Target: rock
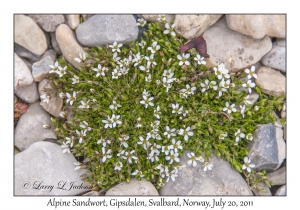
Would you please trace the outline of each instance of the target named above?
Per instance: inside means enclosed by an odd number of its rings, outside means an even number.
[[[278,141],[283,140],[283,129],[278,127],[276,127],[276,140]]]
[[[98,191],[91,191],[89,192],[82,195],[83,196],[99,196],[99,195]]]
[[[281,118],[286,118],[286,101],[285,101],[282,108],[281,113]]]
[[[209,196],[218,195],[252,195],[252,193],[244,179],[242,177],[240,173],[233,169],[229,163],[222,159],[218,159],[214,154],[210,159],[210,163],[214,165],[212,171],[203,171],[202,164],[198,162],[197,166],[195,167],[186,164],[189,159],[187,155],[188,151],[185,151],[180,161],[180,165],[187,165],[183,170],[179,171],[178,176],[174,182],[170,180],[160,189],[159,194],[162,196],[176,195],[174,196],[187,195],[189,196],[194,195],[211,195]]]
[[[222,17],[222,15],[217,14],[219,15],[177,15],[176,14],[174,23],[175,25],[175,31],[180,35],[189,40],[197,37],[201,35],[206,29],[212,25]]]
[[[71,153],[63,153],[61,147],[55,144],[41,141],[33,144],[24,151],[16,155],[15,154],[14,181],[14,191],[15,195],[52,195],[50,196],[59,195],[76,195],[85,192],[90,191],[88,184],[83,182],[79,176],[86,171],[82,169],[74,170],[74,162],[78,162]],[[73,188],[70,189],[72,181],[74,183]],[[81,187],[74,187],[82,185]]]
[[[224,63],[227,68],[232,72],[237,72],[245,69],[250,67],[258,62],[266,53],[270,51],[272,47],[272,43],[269,37],[265,37],[262,39],[257,40],[250,37],[246,35],[241,34],[228,28],[225,17],[224,17],[219,20],[213,25],[208,28],[203,35],[206,41],[207,45],[207,52],[210,56],[209,60],[210,59],[216,67],[218,63]]]
[[[24,58],[21,58],[25,64],[26,64],[32,74],[32,63],[29,63],[31,62]]]
[[[259,171],[261,170],[265,170],[268,172],[276,170],[280,166],[283,161],[282,157],[282,148],[281,141],[276,141],[276,127],[272,124],[266,124],[262,125],[257,125],[254,135],[254,139],[250,142],[249,142],[247,146],[249,150],[248,156],[251,161],[251,163],[255,164],[255,169]]]
[[[56,32],[51,32],[53,33],[50,33],[51,40],[51,44],[57,55],[61,55],[62,53],[62,52],[56,39]]]
[[[145,19],[148,22],[162,22],[158,20],[159,15],[157,14],[158,15],[150,14],[139,14],[138,17],[141,18]],[[165,16],[166,20],[169,24],[174,20],[175,20],[175,15],[173,14],[174,15],[170,14],[166,14]]]
[[[272,186],[277,185],[282,185],[286,184],[286,167],[281,167],[283,168],[280,168],[273,172],[268,173],[267,176],[267,177],[269,181]]]
[[[266,36],[268,36],[280,38],[285,38],[286,36],[286,15],[226,15],[226,17],[227,23],[230,29],[237,31],[243,34],[251,36],[256,39],[260,39]]]
[[[54,32],[59,24],[61,24],[65,22],[65,19],[63,15],[60,15],[57,14],[53,15],[27,15],[30,17],[45,31],[48,32]]]
[[[19,152],[20,154],[20,151],[15,145],[14,148],[14,155],[18,154]]]
[[[50,116],[49,115],[42,107],[39,103],[40,102],[37,102],[30,104],[28,109],[26,113],[22,114],[18,121],[18,122],[15,129],[15,145],[22,151],[29,147],[32,144],[38,141],[41,141],[47,138],[57,138],[53,130],[43,128],[43,125],[48,124],[52,125],[51,124]]]
[[[40,105],[44,108],[47,112],[56,117],[59,117],[59,112],[60,114],[63,104],[63,100],[62,98],[58,96],[57,91],[53,91],[52,85],[48,79],[44,79],[39,83],[39,87],[38,88],[40,96],[44,94],[48,94],[50,95],[50,99],[48,103],[46,102],[41,101]],[[44,88],[46,91],[45,93],[43,90]]]
[[[51,69],[49,65],[54,65],[56,58],[56,53],[53,49],[49,49],[51,50],[46,51],[40,60],[34,63],[32,66],[33,71],[32,72],[33,77],[36,82],[40,82],[44,79],[48,77],[49,72]]]
[[[44,33],[40,27],[29,17],[24,15],[14,15],[15,19],[14,23],[14,42],[22,46],[38,56],[43,54],[47,49],[47,42],[46,37]]]
[[[279,70],[283,72],[286,72],[286,40],[284,39],[277,39],[275,43],[273,43],[273,46],[270,52],[267,53],[261,60],[262,64],[265,66],[273,68]]]
[[[111,44],[115,41],[118,43],[126,43],[132,41],[136,39],[138,35],[138,27],[134,18],[132,15],[94,15],[86,21],[78,25],[76,29],[76,35],[79,43],[87,47],[104,46],[107,44]]]
[[[280,121],[280,119],[277,115],[275,111],[273,111],[273,114],[276,119],[275,124],[276,127],[281,128],[283,127]]]
[[[257,196],[272,196],[272,194],[269,187],[268,187],[265,183],[261,182],[257,184],[257,189],[253,189],[253,193]]]
[[[39,56],[33,53],[27,49],[16,43],[14,43],[14,49],[15,53],[19,56],[23,58],[25,58],[31,61],[31,62],[35,62],[39,60],[41,56]]]
[[[79,54],[86,55],[87,53],[80,44],[78,44],[75,34],[69,27],[69,26],[65,24],[60,24],[62,25],[59,25],[56,31],[56,38],[63,55],[67,60],[69,62],[76,68],[80,69],[81,65],[82,64],[74,60],[75,58],[79,58]]]
[[[18,88],[15,93],[19,98],[28,103],[32,103],[36,102],[39,98],[39,95],[37,87],[37,84],[34,80],[31,84],[24,86]]]
[[[156,189],[152,184],[153,183],[146,181],[148,180],[143,179],[140,181],[139,181],[136,179],[131,179],[129,183],[125,182],[121,183],[110,189],[106,192],[105,196],[120,196],[118,195],[127,196],[146,196],[159,195]]]
[[[84,22],[86,21],[94,15],[95,14],[81,14],[81,16]]]
[[[76,28],[80,23],[80,15],[78,14],[68,14],[70,15],[66,15],[67,19],[67,22],[70,28],[74,30],[76,29]]]
[[[269,67],[261,66],[256,72],[258,78],[256,80],[255,78],[256,85],[260,87],[262,91],[263,92],[269,95],[274,96],[281,96],[286,94],[286,78],[280,72],[273,69]]]
[[[252,105],[259,99],[259,94],[254,90],[253,89],[251,94],[249,94],[249,97],[250,98],[246,99],[250,101]]]
[[[281,186],[277,191],[276,190],[275,196],[286,196],[286,185]]]
[[[14,66],[15,70],[14,77],[14,88],[24,86],[29,85],[33,82],[33,78],[30,70],[22,59],[15,53],[14,54]]]

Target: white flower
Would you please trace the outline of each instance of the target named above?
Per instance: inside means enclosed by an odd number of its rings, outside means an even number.
[[[129,139],[129,136],[125,136],[127,135],[120,137],[119,139],[121,143],[121,147],[122,145],[126,148],[128,148],[128,145],[126,141]]]
[[[159,22],[164,21],[166,21],[166,16],[164,15],[158,15],[158,20]]]
[[[134,66],[138,66],[136,65],[140,64],[141,60],[145,57],[142,55],[141,56],[139,51],[138,53],[133,55],[134,57],[133,62],[135,63]]]
[[[247,100],[249,97],[249,95],[245,96],[247,97],[244,97],[243,103],[244,101],[245,105],[252,104],[251,101]]]
[[[120,49],[118,49],[124,45],[120,43],[121,44],[117,44],[116,40],[113,44],[114,45],[109,45],[110,48],[112,48],[112,52],[116,52],[114,51],[120,52]]]
[[[161,114],[160,110],[160,106],[157,106],[155,110],[154,111],[154,116],[158,119],[160,119],[160,114]]]
[[[246,136],[246,139],[252,141],[253,139],[253,135],[250,133],[249,132]]]
[[[215,90],[219,89],[218,88],[217,84],[216,86],[216,81],[210,81],[209,86],[211,88]]]
[[[243,106],[240,105],[241,110],[240,110],[243,117],[244,119],[244,115],[246,106],[245,105]]]
[[[165,155],[168,155],[170,151],[170,147],[168,146],[162,146],[161,148],[163,153],[164,151]]]
[[[201,162],[204,162],[204,160],[202,156],[196,157],[194,153],[192,151],[191,153],[187,153],[187,155],[189,158],[189,159],[187,163],[188,165],[192,165],[191,164],[195,167],[197,164],[196,160],[197,162],[197,160]]]
[[[184,140],[187,141],[189,137],[189,136],[193,136],[195,134],[191,131],[190,130],[190,126],[188,126],[188,127],[184,129],[180,129],[178,133],[179,135],[183,135],[184,136]]]
[[[105,76],[105,74],[106,68],[101,66],[101,63],[100,65],[99,63],[97,68],[93,68],[93,70],[97,72],[96,77],[98,77],[100,75]]]
[[[257,111],[261,108],[258,106],[254,106],[254,110]]]
[[[143,146],[146,151],[148,147],[149,148],[151,145],[151,143],[147,140],[149,140],[148,136],[145,140],[143,137],[139,136],[140,142],[136,143],[142,145],[143,145]]]
[[[166,89],[167,93],[170,87],[171,89],[172,85],[171,85],[173,81],[172,79],[168,79],[167,77],[163,77],[162,84],[163,82],[163,86],[167,88],[167,91]]]
[[[172,170],[171,173],[168,173],[166,174],[167,178],[166,182],[168,182],[170,178],[171,178],[174,183],[176,177],[178,177],[178,171],[176,170]]]
[[[227,137],[228,134],[226,132],[224,133],[219,134],[219,139],[222,140],[226,137]]]
[[[153,153],[159,154],[160,152],[161,151],[157,150],[161,148],[161,146],[156,144],[157,143],[154,143],[151,148],[151,152],[155,152]]]
[[[244,138],[245,136],[245,135],[243,132],[242,134],[239,128],[237,132],[235,132],[236,140],[236,142],[239,142],[240,138]]]
[[[119,170],[120,171],[122,169],[123,165],[120,161],[116,163],[115,166],[114,170]]]
[[[152,46],[147,48],[147,49],[151,51],[152,55],[153,54],[160,49],[160,45],[159,44],[158,46],[156,41],[152,43]]]
[[[252,91],[251,87],[252,88],[255,87],[255,83],[251,83],[253,82],[250,80],[248,80],[247,83],[242,84],[242,86],[248,88],[250,94]]]
[[[182,111],[184,112],[182,113],[184,117],[189,113],[188,110],[184,110],[186,111]]]
[[[117,104],[117,102],[113,100],[112,104],[108,107],[113,110],[117,110],[118,107],[121,107],[121,105]]]
[[[173,73],[172,69],[168,69],[170,70],[164,70],[163,75],[163,77],[167,77],[168,79],[172,79],[174,75],[174,71]]]
[[[115,79],[119,79],[117,78],[123,74],[119,71],[118,67],[117,69],[116,67],[112,73],[112,78]]]
[[[113,122],[111,118],[109,117],[111,116],[107,116],[107,120],[103,120],[101,121],[105,124],[104,128],[109,128],[107,127],[112,128],[113,124]]]
[[[147,92],[148,91],[144,89],[143,92],[143,96],[148,97],[151,95]],[[138,121],[140,121],[139,119]]]
[[[54,65],[53,67],[53,65],[49,65],[49,67],[52,69],[48,72],[51,73],[57,73],[58,68],[59,64],[58,66],[58,61],[56,61]]]
[[[84,123],[80,123],[80,127],[88,131],[92,130],[93,129],[89,127],[87,122],[85,121],[82,122]]]
[[[142,100],[141,99],[140,104],[144,104],[146,109],[148,106],[148,105],[153,106],[155,105],[151,102],[154,98],[155,97],[152,97],[148,98],[147,96],[143,95],[143,99],[145,100]]]
[[[255,168],[255,164],[251,164],[250,165],[251,161],[247,156],[245,157],[244,158],[244,166],[243,164],[242,169],[245,170],[246,169],[250,174],[252,169],[250,168]]]
[[[144,177],[144,176],[141,171],[140,171],[136,169],[131,175],[135,176],[138,175],[136,176]]]
[[[81,168],[81,166],[80,162],[79,163],[78,161],[73,163],[76,167],[73,169],[76,170],[77,170]]]
[[[231,112],[236,112],[237,111],[235,107],[234,109],[235,105],[236,104],[229,105],[228,101],[227,103],[226,101],[226,106],[227,107],[223,108],[224,113],[226,110],[229,115]]]
[[[172,129],[171,130],[169,126],[166,126],[166,131],[164,133],[165,136],[167,136],[167,138],[171,138],[171,136],[176,136],[176,132],[175,134],[176,130],[175,128]]]
[[[204,92],[209,89],[210,85],[209,84],[209,79],[208,81],[206,78],[205,83],[200,83],[200,84],[202,88],[201,92]]]
[[[62,92],[60,92],[59,95],[60,98],[65,98],[66,96],[66,94]]]
[[[65,152],[70,153],[70,149],[69,145],[64,142],[62,142],[61,148],[63,148],[63,153],[67,153]]]
[[[137,157],[133,155],[135,152],[135,150],[130,151],[132,152],[127,152],[126,150],[125,155],[126,156],[129,163],[131,164],[132,163],[132,159],[137,160],[139,159]]]
[[[226,81],[225,83],[224,79],[221,80],[221,84],[224,88],[228,89],[230,86],[230,80],[226,80]]]
[[[189,95],[194,95],[194,91],[197,89],[195,88],[197,87],[193,86],[191,88],[189,84],[186,84],[186,89],[183,89],[180,91]]]
[[[80,133],[77,129],[76,131],[77,135],[78,135],[79,141],[79,143],[82,143],[84,136],[86,136],[86,130],[81,130]]]
[[[142,128],[143,127],[141,123],[137,123],[136,126],[136,128]]]
[[[140,44],[139,42],[139,46],[141,46],[142,50],[146,45],[147,44],[143,39]]]
[[[116,127],[117,124],[122,124],[121,120],[119,120],[120,116],[120,115],[115,116],[115,114],[113,114],[111,118],[112,123],[112,127]]]
[[[215,73],[215,76],[216,74],[218,78],[220,81],[223,77],[223,76],[222,72],[223,74],[222,70],[225,68],[221,66],[223,65],[221,64],[219,65],[217,66],[219,67],[214,67],[213,69]]]
[[[113,60],[116,62],[117,62],[122,58],[118,57],[118,53],[116,52],[114,52],[113,56]],[[105,70],[107,70],[106,68]]]
[[[109,154],[111,154],[111,149],[110,149],[107,151],[105,151],[105,147],[102,147],[102,155],[103,155],[102,159],[102,163],[103,163],[108,159],[112,157],[113,156]]]
[[[247,78],[250,79],[253,77],[257,79],[257,74],[255,74],[255,66],[252,66],[251,69],[252,70],[246,69],[245,72],[246,73],[248,74]]]
[[[74,58],[74,60],[80,63],[86,59],[86,55],[84,54],[79,53],[79,58]]]
[[[66,72],[67,66],[66,66],[63,68],[59,66],[58,67],[59,71],[58,69],[57,73],[59,76],[60,77],[61,77],[66,74]]]
[[[75,137],[73,136],[69,137],[66,137],[66,141],[67,139],[66,144],[69,144],[70,146],[70,148],[72,148],[75,142]]]
[[[146,78],[145,76],[145,81],[150,83],[152,81],[151,76],[151,74],[149,74]]]
[[[220,82],[217,90],[219,91],[219,97],[223,96],[222,95],[222,92],[224,92],[228,90],[224,88],[222,82]]]
[[[212,170],[212,169],[214,165],[208,162],[205,162],[203,166],[204,166],[204,171],[207,171],[207,169]]]
[[[182,64],[189,65],[190,65],[190,63],[187,59],[191,56],[189,55],[191,54],[187,53],[188,54],[182,53],[182,57],[181,55],[177,55],[177,58],[180,60],[179,65],[180,66],[184,65]]]
[[[42,101],[42,102],[49,103],[49,101],[51,97],[49,94],[42,94],[40,97]]]
[[[62,111],[59,113],[59,117],[64,118],[66,118],[66,113],[67,115],[66,111]]]
[[[103,138],[101,137],[97,142],[97,144],[102,144],[103,147],[106,147],[106,145],[111,143],[111,140],[109,140],[105,138]]]
[[[206,60],[205,62],[204,57],[201,57],[198,53],[197,56],[194,58],[195,62],[196,60],[198,64],[206,65],[204,64],[206,64]]]
[[[152,54],[149,56],[151,57],[145,56],[146,61],[147,59],[147,66],[151,66],[152,64],[155,65],[157,64],[154,59],[154,54]]]
[[[88,100],[86,104],[84,101],[81,101],[81,105],[77,108],[89,108],[89,104],[88,106],[89,101]]]
[[[172,113],[178,114],[182,114],[183,110],[183,105],[180,109],[179,106],[179,104],[172,104],[172,110],[173,108]]]
[[[77,92],[73,91],[73,95],[72,96],[68,93],[66,93],[67,98],[66,103],[70,103],[70,105],[74,105],[73,104],[76,99],[76,93]]]
[[[164,34],[169,34],[169,32],[172,36],[176,36],[176,34],[174,30],[175,24],[172,24],[170,28],[170,26],[167,22],[165,25],[166,30],[163,31]]]
[[[229,76],[228,71],[229,73],[228,69],[225,68],[225,64],[224,67],[222,69],[222,77],[228,79],[230,78],[230,74]]]
[[[151,160],[151,162],[157,161],[158,163],[159,159],[158,154],[152,151],[151,151],[147,158],[147,159]]]
[[[166,160],[170,160],[170,164],[174,163],[172,162],[174,161],[179,162],[180,160],[178,157],[179,154],[176,152],[175,153],[173,149],[172,151],[171,149],[170,154],[169,156],[166,156]]]
[[[181,141],[177,141],[176,143],[176,141],[173,137],[172,141],[172,145],[168,148],[175,150],[173,151],[178,152],[178,149],[183,149],[183,147],[181,145]]]
[[[74,77],[72,79],[73,83],[72,81],[72,84],[76,84],[80,82],[78,81],[80,81],[78,76],[74,75]]]
[[[137,19],[137,25],[143,27],[146,25],[147,21],[145,19],[141,18]]]
[[[148,72],[150,71],[150,66],[147,65],[146,67],[143,66],[139,66],[139,69],[143,71]]]

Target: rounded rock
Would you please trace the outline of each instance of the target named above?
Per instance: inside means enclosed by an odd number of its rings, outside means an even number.
[[[59,15],[55,14],[56,15],[27,15],[30,17],[45,31],[48,32],[54,32],[59,24],[61,24],[65,22],[65,19],[63,15]]]
[[[22,86],[17,89],[15,93],[19,98],[28,103],[33,103],[39,100],[39,95],[37,87],[37,84],[34,80],[30,85]]]
[[[273,42],[273,47],[270,52],[267,53],[261,60],[262,64],[265,66],[266,66],[279,70],[283,72],[286,72],[286,40],[284,39],[278,39],[274,44]]]
[[[14,65],[15,69],[14,80],[14,87],[16,88],[18,87],[30,85],[33,81],[33,78],[30,70],[24,61],[15,53],[14,56]]]

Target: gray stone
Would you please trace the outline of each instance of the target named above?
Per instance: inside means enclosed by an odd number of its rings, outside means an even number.
[[[77,41],[74,31],[71,30],[68,25],[64,24],[60,24],[62,25],[59,25],[56,31],[56,38],[63,55],[66,59],[69,62],[76,68],[80,69],[82,63],[80,63],[74,60],[75,58],[79,58],[79,54],[86,55],[87,55],[87,53],[83,48]]]
[[[62,52],[56,39],[56,32],[51,32],[53,33],[50,33],[51,40],[51,44],[57,55],[61,55],[62,53]]]
[[[176,32],[177,33],[182,36],[186,39],[192,39],[197,37],[201,35],[206,29],[212,25],[222,17],[223,16],[219,14],[217,15],[207,15],[209,14],[203,15],[189,15],[183,14],[185,15],[176,15],[175,18],[174,25],[175,23],[175,28],[174,28]]]
[[[249,98],[247,99],[251,102],[252,106],[259,98],[259,94],[254,90],[253,89],[251,94],[249,94]]]
[[[63,153],[61,147],[55,144],[41,141],[33,144],[24,151],[16,155],[15,154],[14,179],[14,191],[15,195],[52,195],[50,196],[59,195],[75,195],[89,191],[90,191],[88,184],[83,182],[80,177],[85,171],[84,169],[74,170],[74,162],[78,162],[71,153]],[[70,189],[72,181],[74,183],[74,187]],[[75,188],[75,185],[80,186],[82,183],[82,187]],[[40,189],[33,189],[39,186],[40,186]],[[50,188],[52,185],[53,189]]]
[[[89,192],[82,195],[83,196],[99,196],[99,195],[98,191],[91,191]]]
[[[281,167],[283,168],[280,168],[273,172],[268,173],[267,176],[268,180],[272,186],[277,185],[282,185],[286,184],[286,167]]]
[[[279,127],[276,127],[276,140],[278,141],[283,140],[283,129]]]
[[[51,129],[47,129],[43,128],[43,125],[48,124],[52,125],[51,124],[50,116],[43,108],[39,103],[40,102],[37,102],[30,104],[26,113],[22,114],[18,121],[18,122],[15,129],[15,145],[22,151],[29,147],[32,144],[38,141],[41,141],[47,138],[57,138],[53,130]]]
[[[269,187],[264,183],[261,182],[257,184],[257,188],[253,189],[253,193],[257,196],[272,196],[272,194]]]
[[[26,59],[25,58],[21,58],[25,64],[26,64],[32,74],[32,64],[34,63],[32,63]]]
[[[37,84],[34,80],[30,85],[23,86],[18,88],[15,93],[19,98],[28,103],[32,103],[36,102],[39,98],[39,95],[37,87]]]
[[[286,94],[286,78],[280,72],[269,67],[262,66],[256,71],[258,79],[255,79],[256,85],[260,87],[262,91],[263,92],[269,95],[274,96],[281,96]]]
[[[40,82],[44,79],[48,77],[49,72],[51,69],[49,65],[54,65],[56,58],[56,52],[52,49],[48,50],[47,50],[39,61],[35,62],[32,66],[32,73],[33,77],[36,82]]]
[[[117,196],[121,195],[126,196],[133,196],[131,195],[140,196],[144,196],[159,195],[156,189],[151,182],[146,181],[148,180],[143,179],[140,181],[139,181],[136,179],[131,179],[129,183],[125,182],[121,183],[110,189],[106,192],[105,196]]]
[[[277,191],[276,190],[275,196],[286,196],[286,185],[281,186]]]
[[[279,167],[283,160],[281,156],[281,146],[282,148],[281,141],[276,141],[276,127],[272,124],[265,124],[263,125],[258,125],[256,128],[254,135],[254,139],[250,142],[249,142],[247,146],[250,150],[248,154],[249,159],[251,159],[251,163],[255,164],[255,169],[259,171],[260,170],[265,170],[268,172],[276,170]]]
[[[33,53],[27,49],[20,45],[16,43],[14,43],[14,50],[16,54],[18,54],[21,58],[25,58],[31,61],[31,62],[35,62],[39,60],[41,56],[39,56]]]
[[[273,114],[276,119],[275,124],[276,127],[281,128],[283,127],[280,121],[280,119],[277,115],[275,111],[273,111]]]
[[[43,54],[47,49],[48,48],[47,43],[46,37],[44,33],[40,27],[29,17],[24,15],[14,15],[14,42],[22,46],[38,56]]]
[[[49,103],[41,101],[40,105],[44,108],[47,112],[56,117],[58,117],[63,105],[63,100],[62,98],[58,96],[57,91],[54,91],[50,82],[48,79],[44,79],[39,83],[39,87],[38,88],[40,96],[44,94],[49,94],[50,96]],[[43,91],[46,90],[46,92]]]
[[[281,113],[281,118],[286,118],[286,101],[285,101],[282,108]]]
[[[273,42],[273,47],[270,52],[267,53],[261,60],[262,64],[265,66],[266,66],[279,70],[283,72],[286,72],[286,40],[284,39],[278,39],[274,44]]]
[[[60,15],[57,14],[53,15],[27,15],[30,17],[45,31],[48,32],[54,32],[59,24],[64,23],[65,21],[65,19],[63,15]]]
[[[183,195],[189,196],[194,195],[212,195],[252,195],[252,193],[244,179],[242,177],[240,173],[233,169],[229,163],[222,159],[218,159],[214,154],[210,159],[210,163],[214,165],[212,170],[204,171],[201,163],[198,162],[197,166],[195,167],[186,164],[189,159],[187,155],[188,151],[185,151],[180,161],[180,165],[187,165],[183,170],[179,171],[178,176],[174,182],[170,180],[160,189],[159,194],[163,196],[172,195],[178,196]]]
[[[70,15],[66,15],[67,19],[67,22],[70,28],[74,30],[76,29],[76,28],[80,23],[80,15],[78,14],[68,14]]]
[[[86,21],[78,25],[76,29],[76,35],[79,43],[85,46],[91,47],[100,46],[104,46],[107,44],[111,44],[115,41],[118,43],[126,43],[132,41],[136,39],[138,35],[138,27],[136,21],[132,15],[94,15]]]
[[[261,39],[255,39],[249,36],[241,34],[228,28],[225,17],[223,17],[214,24],[207,29],[203,35],[206,41],[207,45],[207,52],[210,56],[209,60],[215,67],[220,63],[224,63],[227,68],[232,72],[237,72],[245,69],[250,67],[258,62],[266,53],[270,51],[272,47],[272,43],[269,37],[265,37]]]
[[[269,14],[271,15],[226,15],[226,17],[227,23],[230,29],[237,31],[246,35],[252,36],[252,37],[256,39],[260,39],[266,36],[276,37],[279,38],[285,38],[286,36],[286,15],[275,15]]]
[[[95,14],[81,14],[81,16],[84,22],[85,21],[86,21],[94,15]]]
[[[25,86],[30,84],[33,82],[33,78],[30,70],[22,59],[15,53],[14,54],[14,66],[15,70],[14,79],[14,85],[15,89],[17,87]]]

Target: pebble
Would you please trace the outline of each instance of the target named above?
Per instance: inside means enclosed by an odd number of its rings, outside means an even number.
[[[52,47],[55,51],[57,55],[61,55],[62,53],[62,52],[56,39],[56,32],[52,32],[51,34],[50,32],[51,41],[51,45]]]
[[[49,72],[51,69],[49,65],[54,65],[56,58],[56,52],[52,49],[48,50],[47,50],[39,61],[35,62],[32,66],[32,73],[33,77],[36,82],[40,82],[44,79],[48,77]]]
[[[15,131],[15,146],[16,146],[22,151],[29,147],[32,144],[36,142],[41,141],[47,138],[57,138],[56,135],[52,129],[47,129],[43,128],[43,125],[49,124],[51,125],[50,115],[47,113],[39,103],[39,101],[36,102],[29,105],[27,112],[21,115],[16,126]]]
[[[284,39],[277,39],[273,44],[273,46],[270,52],[267,53],[261,60],[262,64],[265,66],[273,68],[282,72],[286,72],[286,40]]]
[[[261,66],[256,72],[258,78],[256,80],[255,78],[255,83],[260,87],[263,93],[273,96],[281,96],[286,94],[286,77],[284,76],[278,71],[269,67]]]
[[[281,186],[277,191],[276,190],[275,196],[286,196],[286,185]]]
[[[14,54],[14,70],[15,68],[14,77],[14,88],[24,86],[30,85],[33,81],[33,78],[30,70],[24,61],[15,53]]]
[[[14,15],[14,33],[14,42],[22,46],[38,56],[43,54],[47,49],[48,47],[46,38],[45,34],[41,28],[29,17],[24,15]]]
[[[60,15],[57,14],[53,15],[27,15],[30,17],[45,31],[48,32],[54,32],[59,24],[61,24],[65,22],[65,20],[64,15]]]
[[[75,170],[74,162],[78,162],[71,153],[62,153],[63,149],[59,146],[52,143],[41,141],[33,144],[22,152],[15,155],[14,168],[14,195],[28,195],[32,196],[37,195],[51,196],[60,195],[76,195],[85,192],[90,191],[88,184],[83,182],[80,176],[86,171],[82,169]],[[75,185],[78,186],[76,190]],[[72,188],[72,183],[74,184]],[[87,187],[87,189],[82,189]]]
[[[229,28],[243,34],[251,36],[256,39],[260,39],[266,36],[281,38],[285,38],[286,36],[286,15],[272,15],[274,14],[266,15],[268,14],[260,15],[237,15],[233,14],[235,15],[226,15],[226,18]]]
[[[70,28],[74,30],[76,29],[76,28],[80,23],[80,15],[78,14],[68,14],[70,15],[66,15],[67,19],[67,22]]]
[[[268,173],[267,176],[268,180],[272,186],[277,185],[282,185],[286,184],[286,167],[283,167],[278,169],[273,172]]]
[[[24,86],[19,87],[16,91],[15,93],[19,98],[28,103],[33,103],[40,99],[38,98],[40,97],[38,92],[37,85],[37,84],[34,80],[31,84]]]

